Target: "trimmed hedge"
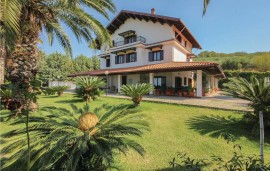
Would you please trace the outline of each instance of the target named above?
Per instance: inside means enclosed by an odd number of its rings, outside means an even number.
[[[251,71],[234,71],[228,70],[223,72],[225,73],[225,74],[227,78],[238,77],[242,77],[248,80],[249,80],[251,76],[254,76],[259,79],[264,79],[266,77],[270,77],[270,71],[265,72]],[[219,87],[222,88],[223,88],[223,84],[228,82],[228,79],[223,79],[225,80],[220,80],[219,83]]]

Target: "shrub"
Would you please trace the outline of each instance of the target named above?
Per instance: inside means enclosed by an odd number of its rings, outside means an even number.
[[[224,73],[226,76],[228,79],[226,79],[220,80],[219,83],[219,87],[223,88],[224,87],[224,83],[226,83],[230,80],[227,80],[230,78],[236,77],[240,77],[244,78],[248,80],[253,76],[259,79],[264,79],[266,77],[270,77],[270,71],[263,72],[253,71],[224,71]]]
[[[42,88],[42,92],[46,95],[53,95],[57,92],[52,88],[48,87],[44,87],[46,88]]]
[[[260,55],[253,58],[253,62],[255,66],[256,66],[258,70],[263,71],[269,71],[270,69],[270,54],[262,54],[264,55]]]
[[[54,92],[56,92],[58,96],[61,96],[65,90],[69,89],[69,86],[55,86],[51,88]]]
[[[151,84],[143,83],[141,84],[124,85],[123,85],[120,90],[120,93],[127,96],[131,97],[134,104],[138,106],[142,100],[142,97],[147,94],[151,91],[155,90],[154,89],[154,88]]]
[[[80,88],[76,88],[75,93],[76,91],[76,96],[83,99],[85,101],[89,102],[90,100],[94,100],[99,96],[100,96],[102,92],[101,87],[105,85],[105,81],[100,78],[96,77],[77,77],[75,81],[76,81],[76,83],[79,87]]]

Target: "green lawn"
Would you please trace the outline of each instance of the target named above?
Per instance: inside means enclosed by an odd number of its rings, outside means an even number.
[[[168,162],[176,155],[176,152],[185,152],[194,158],[209,158],[213,155],[219,155],[227,158],[231,156],[233,151],[232,144],[227,144],[223,139],[219,138],[220,132],[228,132],[238,137],[237,143],[242,145],[244,154],[259,154],[259,149],[258,138],[251,136],[249,128],[238,121],[242,118],[242,114],[229,111],[216,110],[203,108],[182,106],[178,105],[163,104],[159,103],[143,102],[140,108],[142,113],[146,114],[151,127],[151,131],[144,134],[143,137],[136,139],[142,144],[146,151],[144,158],[141,157],[133,151],[129,151],[126,156],[122,155],[117,156],[117,164],[124,170],[160,170],[168,168],[169,166]],[[68,104],[72,103],[83,107],[84,103],[68,94],[64,94],[62,97],[46,96],[40,96],[39,103],[40,107],[49,106],[55,106],[67,108],[70,108]],[[92,109],[106,103],[110,105],[125,104],[130,104],[131,101],[123,99],[118,99],[102,97],[98,100],[90,103]],[[270,163],[270,136],[265,136],[267,142],[265,150],[266,161]],[[1,123],[1,132],[5,132],[8,126]]]

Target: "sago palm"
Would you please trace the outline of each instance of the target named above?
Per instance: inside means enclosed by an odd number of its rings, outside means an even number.
[[[120,90],[120,93],[127,96],[131,97],[134,104],[138,106],[139,105],[140,105],[143,96],[149,93],[149,92],[154,90],[154,87],[150,84],[144,83],[140,83],[142,84],[135,84],[127,85],[123,85]]]
[[[72,104],[73,111],[61,108],[49,107],[42,109],[42,115],[38,116],[36,115],[31,117],[29,127],[31,139],[34,140],[31,146],[31,161],[30,170],[78,170],[82,171],[95,170],[106,170],[106,168],[113,167],[114,155],[117,153],[126,153],[129,148],[134,150],[143,156],[145,152],[143,147],[134,140],[134,137],[142,135],[144,131],[149,129],[148,124],[143,115],[132,109],[127,106],[122,105],[113,107],[105,105],[90,112],[87,105],[82,109],[78,108]],[[2,156],[8,156],[1,159],[3,170],[23,170],[26,162],[25,156],[27,153],[25,134],[25,129],[18,126],[24,122],[18,119],[7,122],[12,126],[10,130],[2,135]]]
[[[234,96],[248,101],[250,102],[249,105],[254,109],[254,113],[258,115],[259,110],[260,111],[268,111],[270,108],[270,87],[264,79],[257,80],[259,79],[255,78],[256,77],[252,77],[251,76],[250,81],[243,78],[230,78],[228,83],[226,84],[225,85],[225,91],[228,92]]]
[[[76,89],[77,96],[82,98],[86,101],[95,100],[93,99],[97,98],[95,97],[100,95],[100,88],[105,85],[105,81],[100,78],[96,77],[78,77],[75,79],[76,85],[80,86],[78,87],[80,88]]]
[[[264,161],[264,125],[269,126],[270,120],[270,85],[268,84],[267,83],[265,79],[261,79],[259,80],[254,77],[251,77],[250,81],[247,80],[243,78],[231,78],[227,84],[225,85],[226,87],[225,91],[229,92],[231,94],[236,97],[246,100],[247,100],[251,103],[249,105],[254,109],[254,113],[256,117],[257,120],[259,120],[260,126],[260,156],[262,164]]]

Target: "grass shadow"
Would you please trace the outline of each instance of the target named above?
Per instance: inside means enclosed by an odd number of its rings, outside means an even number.
[[[223,133],[228,133],[233,135],[237,138],[236,139],[243,136],[252,141],[254,141],[258,142],[259,135],[258,137],[256,134],[256,136],[251,133],[252,132],[253,124],[250,124],[242,119],[237,119],[230,116],[226,118],[221,116],[213,116],[215,115],[208,116],[202,115],[204,116],[197,116],[190,119],[186,121],[186,123],[190,128],[191,129],[196,131],[203,135],[207,134],[212,137],[217,138]],[[268,133],[269,134],[265,134],[265,142],[270,143],[270,134]]]
[[[54,95],[43,95],[42,99],[43,98],[58,98],[60,96]]]
[[[72,103],[76,103],[85,102],[81,99],[72,98],[72,99],[61,100],[54,102],[57,103],[66,103],[71,104]]]
[[[189,171],[184,167],[167,167],[169,168],[164,168],[156,170],[154,171]]]

